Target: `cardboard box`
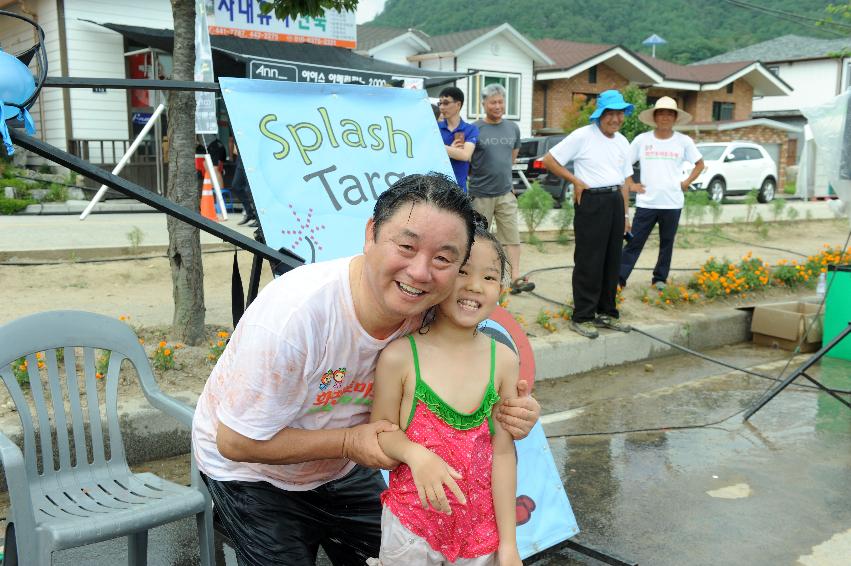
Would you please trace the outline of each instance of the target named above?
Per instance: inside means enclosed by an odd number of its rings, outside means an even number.
[[[751,330],[753,334],[753,342],[760,345],[775,347],[791,351],[795,349],[804,333],[809,329],[806,338],[800,345],[800,352],[815,352],[821,347],[822,333],[822,316],[818,315],[819,305],[805,302],[791,302],[757,306],[754,310],[752,319]]]

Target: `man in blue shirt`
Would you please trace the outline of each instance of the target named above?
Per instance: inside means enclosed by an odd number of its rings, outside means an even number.
[[[464,94],[459,88],[452,86],[443,89],[440,93],[438,103],[444,120],[438,120],[438,126],[458,184],[466,193],[467,189],[467,179],[470,161],[474,151],[479,134],[478,128],[474,125],[465,122],[461,119],[460,115],[464,100]]]

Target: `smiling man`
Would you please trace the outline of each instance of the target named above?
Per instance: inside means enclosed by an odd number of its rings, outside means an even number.
[[[380,195],[366,229],[363,255],[303,266],[268,284],[242,317],[199,398],[193,423],[193,452],[215,504],[215,510],[231,539],[240,565],[313,565],[320,544],[335,565],[365,564],[367,558],[378,555],[380,542],[381,492],[386,487],[377,468],[391,469],[398,463],[387,457],[378,445],[377,434],[397,428],[387,421],[369,422],[374,372],[378,354],[390,341],[420,328],[424,312],[447,297],[470,250],[474,226],[472,208],[466,196],[449,177],[434,174],[406,176]],[[515,439],[526,436],[539,415],[539,405],[529,396],[506,404],[496,416]]]
[[[633,225],[633,238],[623,251],[620,269],[620,284],[624,288],[648,237],[655,225],[659,225],[660,249],[652,277],[651,284],[660,290],[664,289],[669,274],[675,238],[684,201],[684,194],[690,185],[704,169],[704,161],[693,140],[685,134],[673,131],[674,125],[687,124],[691,119],[691,115],[677,107],[676,101],[669,97],[661,97],[652,108],[646,109],[639,114],[639,120],[656,129],[637,135],[631,145],[631,161],[640,163],[641,184],[634,185],[639,193],[636,198],[636,210]],[[684,161],[695,163],[694,168],[686,178],[682,180],[682,169]]]
[[[574,267],[572,278],[574,310],[570,326],[576,333],[589,338],[598,338],[598,327],[628,332],[631,328],[620,321],[616,300],[623,236],[630,231],[628,187],[625,180],[632,175],[629,143],[619,131],[626,115],[630,115],[634,108],[617,90],[607,90],[599,95],[595,111],[590,115],[591,124],[574,130],[545,156],[544,165],[550,171],[574,185],[575,218],[574,222],[575,238]],[[574,164],[574,173],[570,172],[565,166],[571,160]]]

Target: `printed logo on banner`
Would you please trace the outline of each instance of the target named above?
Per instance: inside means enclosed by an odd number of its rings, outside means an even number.
[[[452,177],[452,170],[425,91],[352,85],[302,84],[221,77],[221,87],[268,245],[274,248],[288,248],[311,262],[351,255],[362,252],[365,226],[379,195],[397,180],[409,174],[436,171]]]

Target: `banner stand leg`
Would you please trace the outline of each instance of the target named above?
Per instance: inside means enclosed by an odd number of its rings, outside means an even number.
[[[796,370],[790,374],[787,378],[780,382],[767,392],[749,408],[744,416],[744,420],[746,421],[779,393],[799,377],[804,377],[822,390],[836,399],[851,410],[851,404],[841,397],[807,374],[806,371],[814,365],[838,343],[851,333],[851,321],[848,326],[828,344],[815,353]]]
[[[563,548],[567,548],[590,557],[603,563],[615,566],[638,566],[637,562],[624,559],[607,553],[601,550],[593,548],[571,540],[566,540],[531,556],[524,560],[524,564],[532,564]]]

